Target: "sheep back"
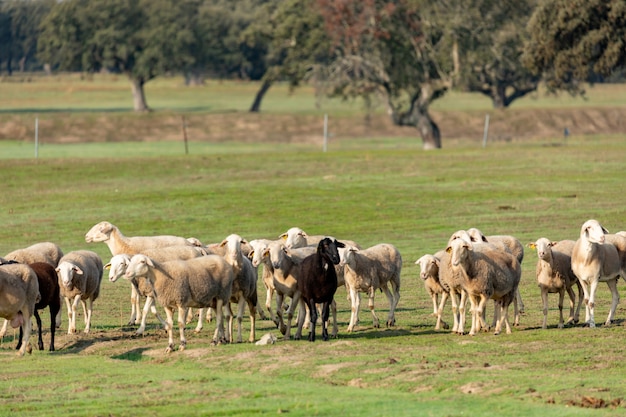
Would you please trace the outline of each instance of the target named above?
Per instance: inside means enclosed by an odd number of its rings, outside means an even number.
[[[396,247],[390,244],[382,243],[362,250],[353,251],[352,261],[346,263],[347,268],[344,272],[346,280],[351,280],[354,284],[358,283],[363,286],[378,288],[389,282],[394,282],[399,288],[400,282],[400,277],[402,266],[402,257]]]
[[[29,320],[35,310],[35,306],[40,298],[38,279],[33,269],[26,265],[17,263],[18,264],[8,264],[0,266],[0,316],[10,321],[14,328],[19,326],[18,318],[20,311],[25,320]]]
[[[51,242],[40,242],[32,245],[28,247],[15,250],[5,255],[5,259],[15,261],[20,263],[27,264],[42,262],[47,263],[55,267],[57,266],[59,261],[64,255],[59,246]]]

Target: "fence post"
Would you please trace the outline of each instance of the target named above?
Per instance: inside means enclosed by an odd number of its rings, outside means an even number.
[[[484,128],[483,141],[482,146],[483,148],[486,147],[488,135],[489,125],[489,118],[490,118],[489,114],[486,114]]]
[[[35,159],[38,159],[38,149],[39,145],[38,124],[38,116],[36,116],[35,123]]]
[[[185,150],[185,154],[188,155],[188,143],[186,127],[186,122],[184,114],[182,117],[181,115],[182,121],[182,128],[184,143]]]
[[[323,146],[323,152],[327,152],[328,140],[328,114],[324,114],[324,120],[323,135],[324,139]]]

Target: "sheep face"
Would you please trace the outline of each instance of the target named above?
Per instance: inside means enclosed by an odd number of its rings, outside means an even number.
[[[482,243],[488,242],[486,237],[485,236],[479,229],[475,228],[471,228],[467,230],[467,234],[468,234],[472,242],[484,242]]]
[[[95,225],[89,230],[85,236],[85,240],[87,243],[98,242],[102,242],[108,240],[111,232],[114,226],[108,222],[104,221]]]
[[[338,248],[344,248],[345,246],[343,243],[339,242],[335,239],[327,237],[321,240],[318,245],[317,252],[329,263],[336,265],[340,263],[340,257],[338,252]]]
[[[301,229],[297,227],[291,227],[287,232],[280,235],[279,238],[283,239],[284,245],[288,248],[295,248],[305,246],[307,245],[307,239],[308,235]]]
[[[57,275],[60,281],[60,284],[69,289],[73,289],[73,279],[75,275],[83,275],[83,271],[77,266],[71,263],[67,262],[61,262],[56,269]]]
[[[109,281],[114,282],[125,274],[131,258],[127,255],[123,254],[114,256],[108,264],[106,264],[104,268],[109,271]]]
[[[466,242],[461,239],[453,240],[446,250],[450,255],[450,262],[453,267],[459,267],[467,258],[471,249],[471,243]]]
[[[232,234],[227,237],[220,243],[220,247],[225,247],[228,252],[231,256],[235,256],[241,252],[241,245],[248,243],[240,235]]]
[[[420,269],[420,278],[425,280],[432,276],[436,276],[435,270],[438,270],[439,264],[439,260],[432,255],[424,255],[415,262],[416,265],[419,265]]]
[[[276,269],[280,269],[280,266],[284,257],[289,255],[287,253],[287,248],[281,243],[277,244],[271,245],[264,251],[264,257],[269,256],[272,267]]]
[[[605,241],[605,234],[608,234],[608,230],[603,227],[598,221],[594,220],[588,220],[582,225],[581,229],[581,233],[580,237],[584,238],[593,243],[603,244]]]
[[[252,248],[252,250],[249,255],[251,259],[253,267],[257,268],[261,264],[263,257],[264,253],[268,247],[268,244],[259,240],[255,240],[248,242]]]
[[[531,244],[531,248],[536,249],[537,253],[539,259],[550,263],[552,256],[552,247],[555,243],[546,238],[540,238],[533,244]]]
[[[138,254],[132,257],[124,275],[125,279],[132,279],[138,277],[143,277],[147,276],[151,267],[154,267],[154,264],[150,258],[144,255]]]

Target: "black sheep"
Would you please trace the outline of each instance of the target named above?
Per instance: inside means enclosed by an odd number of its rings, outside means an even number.
[[[316,307],[316,303],[322,303],[322,336],[324,341],[328,340],[328,324],[330,304],[332,303],[337,287],[337,277],[334,265],[338,264],[340,260],[338,249],[346,246],[333,238],[326,237],[318,243],[316,253],[310,255],[303,260],[300,266],[301,270],[298,281],[298,289],[301,293],[301,301],[310,309],[310,326],[309,341],[315,341],[315,326],[318,315]],[[299,321],[304,321],[304,315],[301,313]]]

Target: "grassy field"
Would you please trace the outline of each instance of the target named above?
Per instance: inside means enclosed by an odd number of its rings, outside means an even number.
[[[623,135],[573,136],[566,143],[558,139],[490,143],[485,149],[470,141],[448,141],[441,151],[424,153],[415,138],[379,137],[336,140],[324,154],[319,143],[191,142],[186,156],[181,142],[45,143],[35,161],[31,142],[0,141],[0,176],[5,190],[0,196],[0,254],[41,241],[55,241],[65,250],[92,249],[106,262],[111,257],[105,244],[85,244],[84,234],[100,220],[112,221],[128,236],[166,234],[197,237],[206,243],[218,242],[232,232],[247,238],[273,238],[295,225],[312,234],[328,234],[359,242],[364,248],[384,241],[398,246],[404,261],[397,327],[373,329],[369,311],[362,307],[357,332],[346,333],[351,311],[343,288],[337,291],[339,338],[328,342],[282,341],[268,347],[245,344],[210,346],[213,324],[194,335],[195,324],[187,326],[187,350],[166,355],[167,336],[150,316],[146,335],[138,337],[127,323],[130,314],[128,282],[102,282],[101,296],[95,303],[91,334],[67,335],[67,316],[56,338],[57,352],[37,351],[21,359],[16,356],[13,330],[0,341],[1,380],[0,416],[46,416],[53,412],[69,416],[288,415],[399,416],[502,416],[617,416],[626,413],[624,339],[626,310],[621,302],[613,326],[556,328],[558,313],[555,296],[550,296],[549,329],[541,330],[541,299],[535,280],[536,253],[526,249],[521,287],[526,310],[513,334],[460,336],[433,329],[432,306],[413,262],[424,254],[440,250],[454,230],[477,227],[487,234],[513,234],[526,244],[539,238],[576,239],[583,221],[594,217],[612,232],[626,229],[626,196],[623,192],[626,145]],[[0,82],[0,111],[5,115],[86,111],[87,116],[97,118],[105,110],[128,118],[129,95],[126,80],[84,81],[75,84],[80,97],[72,96],[72,82],[52,79],[46,82]],[[250,97],[231,85],[221,94],[222,104],[202,104],[172,79],[149,83],[148,103],[160,110],[207,112],[247,107]],[[284,104],[290,93],[284,88],[284,98],[269,98],[267,111],[315,113],[314,101],[309,94]],[[599,285],[596,323],[603,323],[611,300],[606,285]],[[447,108],[481,109],[490,104],[460,94]],[[608,90],[593,105],[614,105],[623,94]],[[270,321],[257,321],[257,338],[268,332],[280,335]],[[376,294],[378,317],[387,317],[387,303],[383,294]],[[550,108],[569,105],[539,100],[522,105]],[[333,103],[339,111],[359,113],[345,104]],[[87,83],[99,91],[96,96],[83,93]],[[264,290],[259,282],[260,305],[264,303]],[[448,304],[445,319],[452,320]],[[624,283],[617,285],[624,298]]]

